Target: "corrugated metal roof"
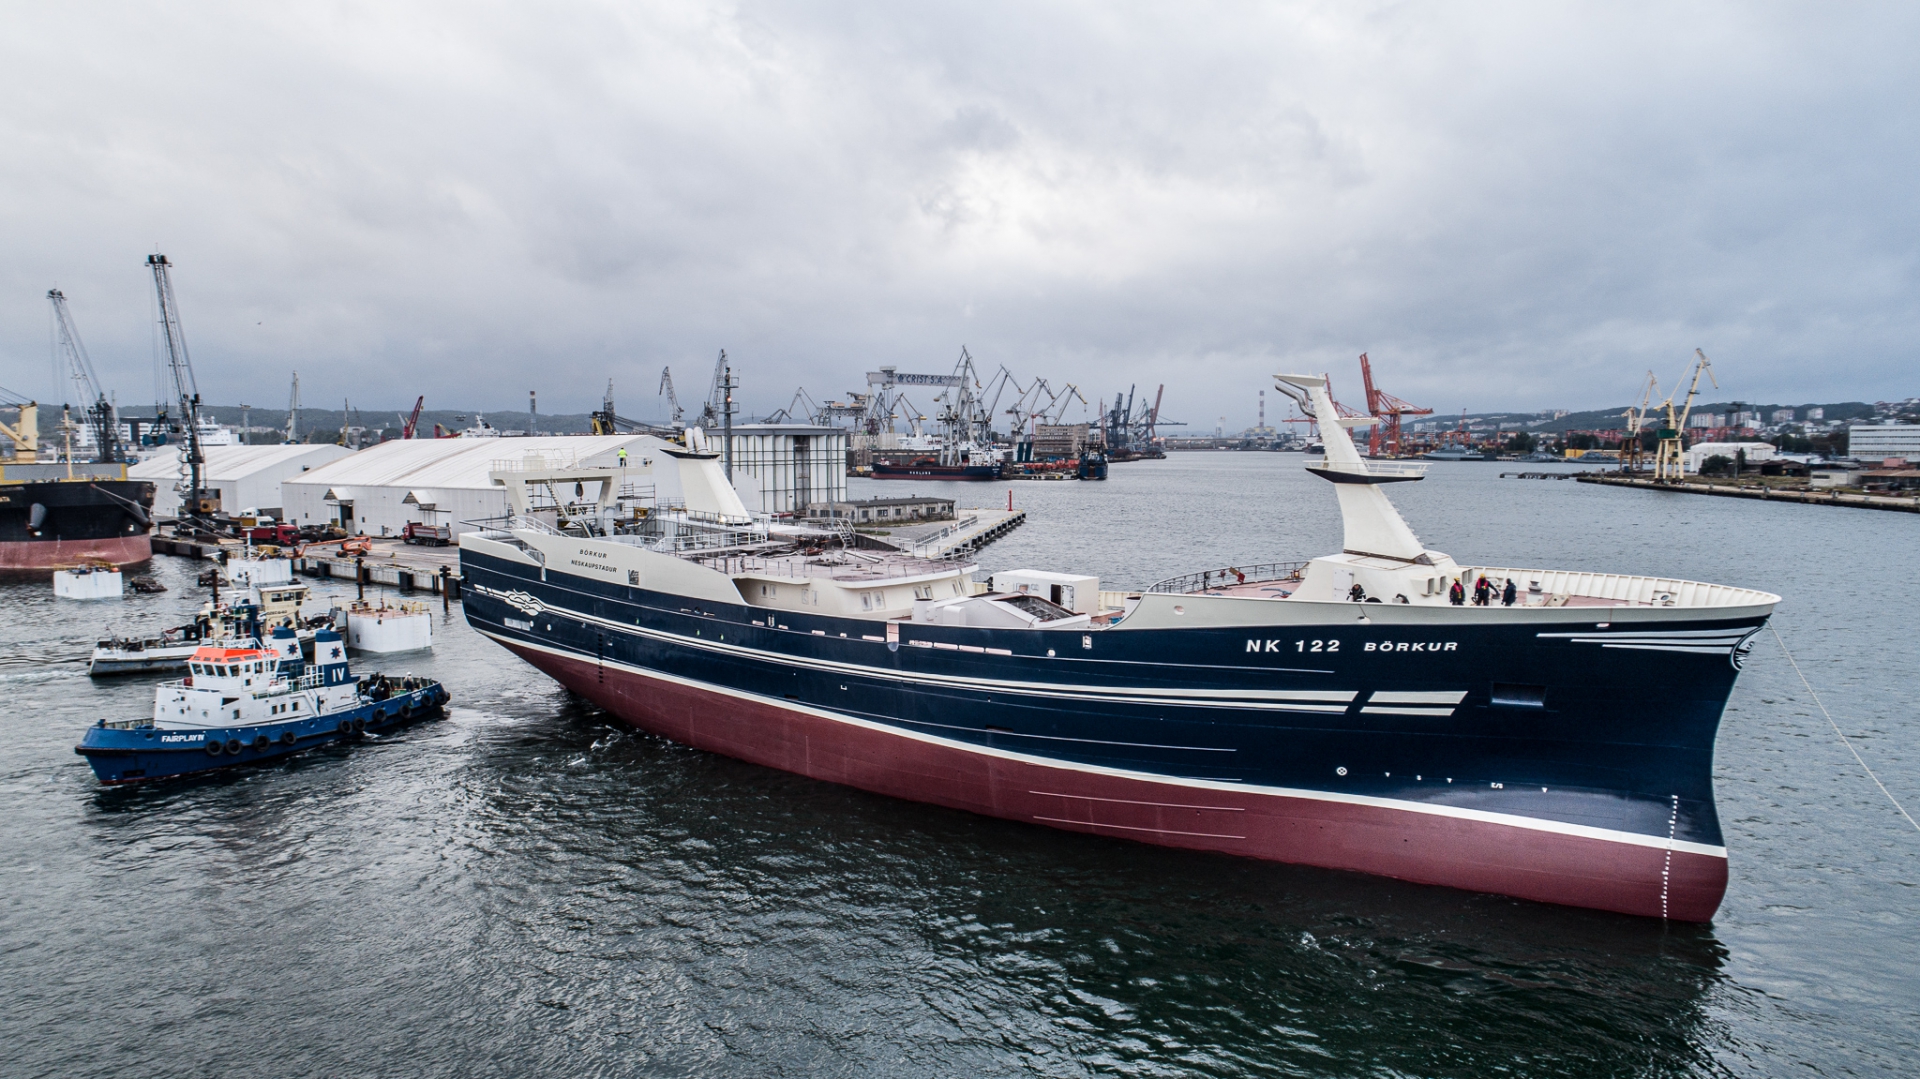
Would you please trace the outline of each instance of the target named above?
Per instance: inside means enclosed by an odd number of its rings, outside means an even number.
[[[319,484],[332,488],[403,487],[413,490],[493,489],[489,474],[499,462],[523,462],[530,454],[547,458],[549,467],[568,467],[575,463],[611,463],[612,456],[624,445],[632,455],[640,444],[659,441],[643,435],[616,435],[608,436],[562,436],[394,440],[385,442],[288,479],[286,483]]]
[[[259,470],[310,457],[320,460],[329,456],[339,457],[351,454],[346,448],[322,444],[206,446],[203,450],[206,461],[202,471],[206,482],[212,483],[237,481]],[[174,480],[181,472],[178,448],[167,447],[154,457],[128,467],[129,478],[152,480]],[[324,467],[329,461],[313,467]]]

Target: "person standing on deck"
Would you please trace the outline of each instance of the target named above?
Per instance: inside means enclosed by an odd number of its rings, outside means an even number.
[[[1465,589],[1460,579],[1456,577],[1451,584],[1449,591],[1449,602],[1455,606],[1465,605]]]
[[[1510,607],[1514,605],[1517,595],[1517,589],[1514,580],[1509,577],[1502,593],[1502,602],[1503,606]]]
[[[1488,606],[1492,590],[1490,583],[1483,573],[1477,579],[1473,591],[1473,604],[1477,606]]]

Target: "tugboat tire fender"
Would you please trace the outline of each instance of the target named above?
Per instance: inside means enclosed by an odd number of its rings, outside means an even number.
[[[349,720],[343,719],[338,722],[337,727],[338,732],[343,735],[351,733],[353,729],[353,723]]]
[[[224,751],[223,744],[217,740],[209,740],[205,746],[205,751],[211,756],[220,756]]]
[[[229,754],[238,754],[242,749],[242,743],[236,738],[229,738],[226,743],[225,748],[225,752]]]
[[[352,720],[352,728],[355,734],[363,733],[366,727],[366,720],[359,718]]]
[[[272,739],[264,733],[256,735],[253,741],[253,745],[256,751],[264,751],[272,744]]]
[[[282,732],[278,740],[285,746],[291,746],[296,743],[298,736],[294,731],[289,729]]]
[[[372,713],[371,724],[377,726],[385,722],[388,714],[384,709],[377,709]]]

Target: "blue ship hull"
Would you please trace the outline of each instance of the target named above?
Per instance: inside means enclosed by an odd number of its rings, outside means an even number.
[[[1427,629],[1359,623],[1074,632],[897,624],[890,642],[875,621],[718,603],[616,585],[463,550],[469,624],[632,724],[703,748],[871,790],[1059,827],[1678,919],[1708,919],[1725,891],[1726,859],[1710,778],[1715,733],[1741,659],[1765,617],[1690,617],[1665,631],[1594,622],[1607,613],[1569,609],[1527,619],[1463,618]]]
[[[207,729],[173,729],[150,726],[93,726],[74,750],[87,759],[101,783],[116,785],[176,777],[271,761],[334,742],[355,739],[367,733],[390,730],[439,713],[450,696],[439,683],[429,681],[415,689],[333,714],[279,722]]]

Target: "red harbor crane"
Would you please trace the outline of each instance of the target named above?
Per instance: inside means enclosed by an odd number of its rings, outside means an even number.
[[[410,415],[402,417],[402,439],[415,439],[417,424],[421,414],[424,402],[424,395],[420,395],[417,399]]]
[[[1390,455],[1397,456],[1401,449],[1401,417],[1411,415],[1432,415],[1433,409],[1416,406],[1376,388],[1371,374],[1369,356],[1363,353],[1359,358],[1366,395],[1368,414],[1378,420],[1369,433],[1369,456],[1379,456],[1383,450]]]

